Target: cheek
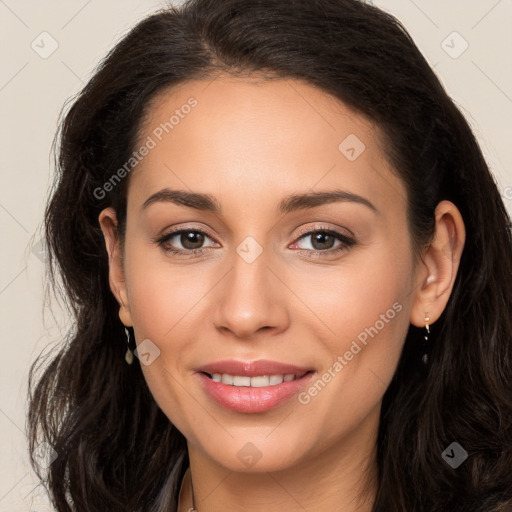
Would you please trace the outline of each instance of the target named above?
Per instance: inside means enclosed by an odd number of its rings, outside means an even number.
[[[201,329],[197,312],[202,308],[202,299],[206,299],[212,286],[209,281],[209,274],[186,265],[182,267],[172,266],[162,260],[149,262],[146,254],[137,248],[131,252],[126,262],[126,277],[129,291],[130,311],[134,323],[137,342],[139,346],[143,340],[148,339],[158,347],[158,356],[148,365],[141,364],[142,372],[153,397],[160,408],[174,425],[189,439],[195,439],[195,431],[191,426],[201,421],[201,410],[191,406],[191,400],[184,384],[190,376],[190,348]]]
[[[339,354],[349,350],[353,340],[364,342],[374,339],[382,340],[374,348],[391,353],[392,349],[400,348],[404,330],[408,328],[408,309],[411,296],[412,268],[406,241],[400,249],[394,249],[400,245],[381,243],[352,254],[336,266],[307,271],[295,271],[293,278],[293,290],[312,314],[306,315],[305,320],[311,326],[316,324],[324,339],[328,339],[328,353]]]
[[[137,339],[142,336],[164,341],[167,336],[176,338],[174,333],[189,321],[188,316],[198,301],[207,295],[210,273],[204,265],[187,264],[185,259],[181,260],[168,258],[165,252],[154,243],[149,243],[140,232],[134,231],[126,236],[126,250],[125,273],[130,309],[134,324],[140,335]]]
[[[301,285],[296,291],[299,296],[308,296],[308,303],[319,319],[313,323],[308,319],[302,327],[311,330],[316,328],[311,337],[323,340],[314,348],[322,354],[323,365],[316,382],[300,397],[301,403],[311,408],[310,417],[325,418],[327,422],[333,421],[332,432],[344,431],[367,415],[380,401],[394,374],[409,326],[411,273],[412,268],[407,251],[395,251],[382,245],[382,250],[367,254],[359,259],[355,258],[347,265],[339,268],[320,279],[311,276],[301,281]]]

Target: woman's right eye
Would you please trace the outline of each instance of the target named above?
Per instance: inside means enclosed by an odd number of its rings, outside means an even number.
[[[164,235],[156,241],[165,251],[184,256],[203,254],[207,248],[202,247],[205,238],[211,238],[206,232],[200,229],[180,229],[171,232]],[[181,244],[183,248],[176,247],[177,243]]]

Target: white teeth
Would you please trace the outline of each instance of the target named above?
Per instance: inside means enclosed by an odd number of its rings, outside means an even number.
[[[247,376],[234,376],[233,379],[233,385],[236,386],[250,386],[251,384],[251,378]]]
[[[267,375],[251,377],[245,376],[235,376],[228,374],[215,373],[211,375],[212,380],[216,382],[221,382],[227,385],[233,385],[239,387],[263,387],[277,385],[282,383],[292,381],[303,376],[304,374],[297,375],[293,374],[277,375]]]
[[[269,386],[270,384],[270,377],[268,376],[254,376],[256,377],[251,377],[250,382],[250,386],[253,387],[262,387]]]
[[[226,374],[222,374],[221,381],[223,384],[232,385],[234,384],[234,378],[232,375]]]

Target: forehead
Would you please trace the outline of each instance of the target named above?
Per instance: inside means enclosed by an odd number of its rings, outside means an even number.
[[[317,88],[298,80],[288,79],[238,78],[222,76],[214,79],[188,81],[159,93],[151,103],[141,128],[137,147],[145,144],[151,147],[131,175],[130,195],[140,203],[149,195],[164,187],[194,190],[237,201],[239,207],[247,206],[248,196],[267,201],[293,192],[341,187],[353,193],[372,197],[383,208],[405,204],[405,188],[393,172],[383,153],[379,128],[332,96]]]

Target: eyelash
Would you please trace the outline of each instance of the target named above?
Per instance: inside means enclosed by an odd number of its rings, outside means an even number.
[[[311,230],[305,230],[299,233],[298,241],[303,238],[317,233],[321,233],[334,236],[343,243],[336,248],[322,251],[316,250],[302,249],[298,251],[300,254],[307,253],[309,257],[314,258],[318,257],[331,256],[346,250],[357,242],[351,238],[337,231],[327,228],[322,227]],[[191,257],[204,254],[207,248],[190,249],[186,250],[178,249],[165,245],[170,239],[179,234],[186,233],[199,233],[208,237],[213,238],[205,231],[198,228],[190,228],[186,229],[180,229],[170,232],[153,241],[167,252],[169,252],[178,256]]]

